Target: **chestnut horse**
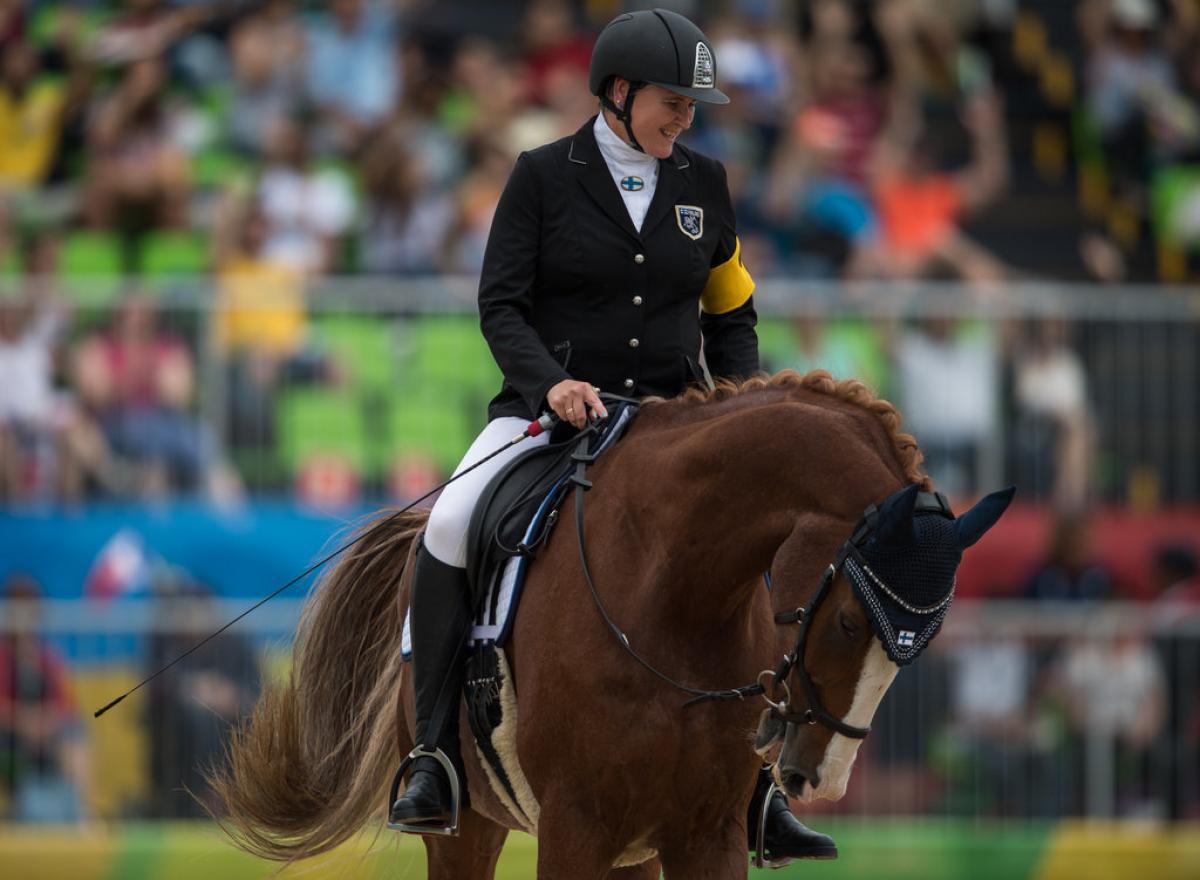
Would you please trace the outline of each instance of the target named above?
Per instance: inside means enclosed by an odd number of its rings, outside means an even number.
[[[930,489],[913,438],[899,432],[899,413],[856,381],[836,382],[821,370],[802,377],[792,372],[645,403],[623,440],[590,469],[585,521],[588,564],[607,610],[645,660],[689,686],[720,688],[748,684],[794,646],[796,628],[777,624],[775,613],[804,606],[867,507],[913,484]],[[755,751],[755,728],[764,707],[756,698],[681,707],[685,697],[635,662],[601,618],[584,581],[569,498],[560,525],[529,574],[507,655],[517,688],[515,748],[527,818],[516,820],[490,787],[465,723],[461,725],[470,801],[456,837],[425,837],[431,878],[490,878],[510,828],[538,835],[538,878],[713,878],[747,876],[747,808],[761,759]],[[241,846],[264,857],[288,861],[326,851],[385,814],[393,767],[413,746],[413,694],[408,668],[400,659],[400,631],[409,596],[409,562],[426,515],[414,512],[374,522],[376,527],[323,578],[301,622],[290,683],[267,691],[231,747],[230,764],[213,782],[229,810],[225,825]],[[775,776],[795,797],[841,797],[860,741],[823,725],[795,723],[806,704],[797,674],[808,674],[825,712],[843,726],[867,724],[896,672],[843,570],[838,572],[822,605],[812,616],[787,705],[765,714],[756,742],[760,752],[782,753]]]

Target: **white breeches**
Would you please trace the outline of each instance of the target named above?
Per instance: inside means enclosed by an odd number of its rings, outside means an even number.
[[[430,514],[424,538],[425,547],[435,557],[446,564],[466,568],[467,532],[473,510],[486,485],[499,470],[514,457],[534,447],[547,444],[551,436],[547,432],[516,444],[446,487],[436,501]],[[516,417],[501,417],[489,423],[476,438],[455,471],[456,475],[522,432],[529,424],[528,420]]]

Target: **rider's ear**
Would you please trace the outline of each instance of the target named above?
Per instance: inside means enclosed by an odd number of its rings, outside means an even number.
[[[1015,493],[1015,485],[992,493],[983,498],[965,513],[956,519],[956,528],[959,546],[964,549],[972,545],[989,529],[993,526],[1008,507]]]
[[[915,539],[913,520],[913,513],[919,489],[919,484],[912,484],[904,489],[892,495],[880,505],[875,530],[876,541],[881,545],[901,546],[913,543]]]

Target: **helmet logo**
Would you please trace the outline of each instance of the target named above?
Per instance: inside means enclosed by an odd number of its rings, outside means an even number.
[[[696,44],[694,69],[692,87],[697,88],[715,88],[715,77],[713,57],[709,48],[703,41]]]

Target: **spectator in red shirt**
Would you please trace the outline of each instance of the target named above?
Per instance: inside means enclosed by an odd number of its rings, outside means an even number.
[[[41,592],[36,582],[26,575],[16,574],[10,576],[3,592],[11,613],[10,629],[0,637],[0,786],[9,791],[13,822],[71,822],[83,819],[89,753],[71,694],[66,663],[58,652],[36,634]]]

